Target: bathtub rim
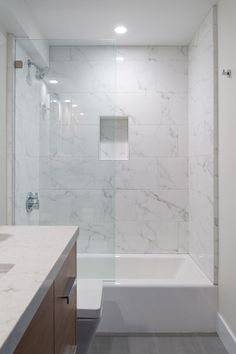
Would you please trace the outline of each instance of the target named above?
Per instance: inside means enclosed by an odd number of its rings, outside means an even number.
[[[202,288],[217,288],[217,285],[212,282],[205,274],[191,256],[190,254],[137,254],[127,254],[129,253],[122,254],[90,253],[77,253],[77,262],[79,262],[78,258],[96,258],[100,259],[104,258],[113,259],[122,259],[120,258],[129,259],[127,258],[136,259],[153,259],[157,258],[162,259],[182,259],[193,263],[200,275],[201,281],[180,281],[179,279],[171,278],[173,279],[161,278],[156,279],[150,278],[127,278],[104,279],[98,278],[94,278],[95,279],[102,279],[104,287],[134,287],[138,288],[142,287],[155,288],[159,287],[164,288]],[[80,279],[85,279],[83,278],[77,278]],[[93,280],[93,278],[90,278],[89,279]]]

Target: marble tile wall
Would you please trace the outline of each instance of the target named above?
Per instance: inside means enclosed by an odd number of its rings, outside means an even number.
[[[81,229],[80,242],[80,252],[164,253],[188,252],[188,119],[187,115],[188,67],[188,51],[186,47],[113,47],[109,46],[75,47],[52,46],[50,50],[50,76],[59,79],[59,84],[51,90],[51,114],[40,121],[40,197],[41,201],[40,224],[79,224]],[[100,116],[118,116],[129,117],[129,161],[99,161]],[[115,56],[123,57],[124,61],[116,62]]]
[[[81,229],[79,248],[80,252],[161,253],[189,253],[211,280],[217,282],[217,237],[218,233],[217,210],[217,100],[216,9],[213,8],[195,35],[189,47],[164,47],[54,46],[50,50],[50,77],[59,79],[59,84],[53,87],[35,80],[32,72],[32,85],[27,79],[27,67],[16,71],[15,130],[15,183],[16,197],[15,224],[78,224]],[[99,160],[100,116],[128,117],[128,160]],[[25,211],[25,200],[27,192],[40,190],[40,214],[36,211],[29,216]],[[17,58],[26,62],[28,56],[18,44],[16,50]],[[123,57],[123,61],[116,61],[116,56]]]
[[[217,55],[216,36],[217,38],[216,8],[214,7],[208,15],[195,35],[189,47],[189,157],[189,238],[190,254],[209,278],[213,281],[217,282],[217,240],[218,236],[217,207]]]
[[[24,69],[17,69],[15,72],[15,143],[15,193],[15,224],[39,224],[39,211],[35,210],[30,214],[27,213],[25,207],[26,197],[28,192],[39,192],[39,166],[40,144],[39,134],[40,132],[40,122],[42,110],[43,99],[47,96],[46,91],[46,87],[44,83],[35,79],[35,68],[28,71],[27,60],[30,59],[28,55],[22,47],[16,41],[16,59],[24,61]]]

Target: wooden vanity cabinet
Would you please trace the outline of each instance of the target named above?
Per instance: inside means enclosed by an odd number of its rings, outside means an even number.
[[[76,245],[75,245],[66,259],[54,282],[37,311],[16,349],[13,354],[72,354],[76,353],[76,296],[77,292],[76,285]]]
[[[55,347],[55,354],[74,354],[76,347],[76,313],[77,305],[76,300],[77,296],[76,281],[76,248],[74,247],[65,262],[54,283],[54,325]]]
[[[29,326],[23,336],[14,353],[15,354],[54,354],[54,310],[53,312],[54,304],[54,296],[53,285],[48,292],[36,313]]]

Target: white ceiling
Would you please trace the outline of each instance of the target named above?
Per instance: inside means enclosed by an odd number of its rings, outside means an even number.
[[[117,44],[127,44],[136,45],[147,44],[170,45],[181,45],[188,44],[197,28],[204,18],[211,7],[218,1],[216,0],[104,0],[0,0],[0,25],[5,26],[7,31],[13,31],[18,35],[22,35],[26,32],[22,28],[25,24],[21,23],[28,18],[31,22],[35,24],[43,37],[49,39],[75,39],[82,42],[86,41],[95,43],[100,41],[115,40]],[[113,29],[118,23],[127,26],[128,30],[127,34],[120,36],[114,34]],[[23,14],[24,10],[27,14]]]

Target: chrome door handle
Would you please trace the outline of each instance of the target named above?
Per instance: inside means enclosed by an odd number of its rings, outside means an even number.
[[[34,193],[30,192],[27,194],[26,201],[26,209],[27,213],[31,213],[34,210],[38,210],[40,206],[39,200],[39,196],[38,193]]]
[[[73,293],[73,291],[77,284],[77,279],[74,277],[70,278],[69,279],[67,285],[67,287],[65,295],[57,296],[57,298],[64,299],[66,299],[68,305],[69,304],[70,304],[71,297]]]

